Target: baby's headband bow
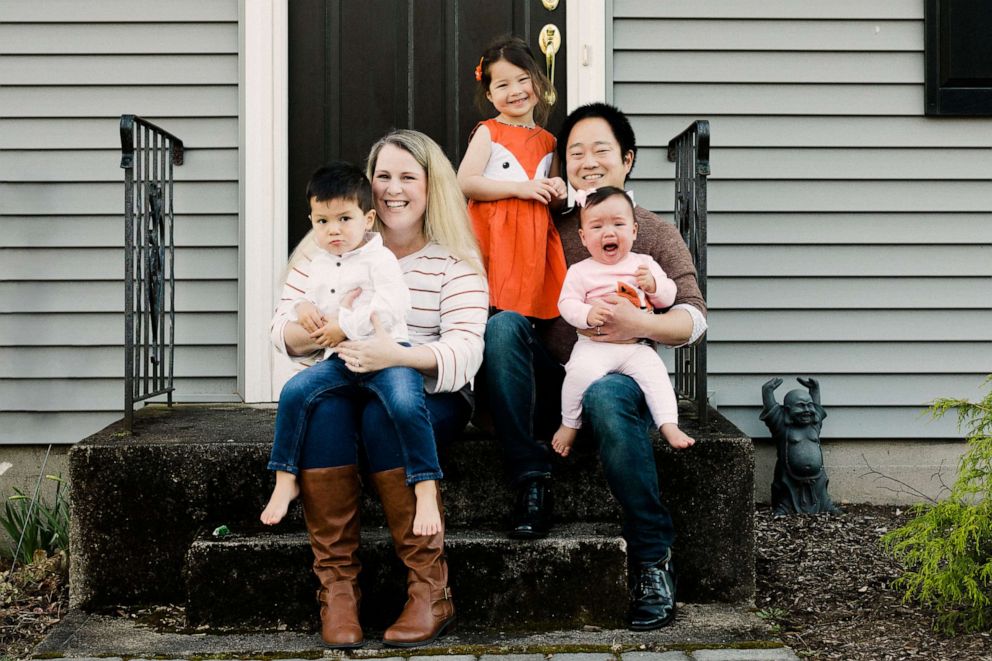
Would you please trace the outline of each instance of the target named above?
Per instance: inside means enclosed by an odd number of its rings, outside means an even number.
[[[584,207],[588,196],[596,192],[598,189],[592,188],[593,189],[577,190],[574,196],[575,205],[579,207]],[[627,196],[633,201],[634,199],[633,191],[625,191]]]
[[[591,189],[577,190],[574,197],[576,206],[580,207],[584,207],[587,197],[591,194],[596,192],[595,188]]]

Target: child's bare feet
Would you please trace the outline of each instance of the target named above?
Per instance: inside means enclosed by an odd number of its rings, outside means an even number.
[[[437,482],[433,480],[419,481],[413,486],[416,498],[416,510],[413,525],[413,534],[423,536],[433,535],[442,532],[441,514],[438,507],[437,490]]]
[[[696,440],[686,434],[674,423],[666,423],[661,426],[659,431],[663,438],[668,442],[670,446],[676,449],[684,449],[690,447],[695,443]]]
[[[283,471],[276,471],[276,483],[268,503],[261,514],[260,519],[263,524],[270,525],[278,524],[286,515],[289,505],[299,494],[299,488],[296,476],[291,473]]]
[[[577,436],[577,429],[562,424],[555,433],[552,439],[552,448],[563,457],[568,456]]]

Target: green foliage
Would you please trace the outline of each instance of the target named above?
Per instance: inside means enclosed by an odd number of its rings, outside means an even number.
[[[931,607],[938,613],[936,626],[948,634],[960,630],[974,632],[992,628],[992,390],[980,402],[958,399],[939,399],[932,404],[930,413],[936,420],[951,411],[957,411],[958,427],[967,434],[967,448],[959,464],[958,476],[946,500],[932,504],[917,504],[912,511],[913,517],[903,526],[885,535],[881,540],[906,569],[893,585],[905,591],[905,599],[912,599]],[[992,375],[984,384],[992,384]]]
[[[777,634],[781,632],[784,624],[788,617],[788,611],[778,607],[771,606],[758,610],[756,613],[757,616],[768,623],[771,632]]]
[[[9,535],[9,548],[3,550],[5,556],[13,557],[18,540],[23,539],[16,561],[23,565],[31,563],[37,551],[41,550],[50,555],[60,550],[68,553],[69,533],[69,512],[68,489],[60,476],[46,475],[46,479],[56,481],[54,500],[50,503],[43,497],[31,508],[31,498],[23,493],[20,489],[14,488],[14,495],[9,497],[0,516],[0,523]]]

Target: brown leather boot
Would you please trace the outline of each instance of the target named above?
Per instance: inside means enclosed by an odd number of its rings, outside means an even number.
[[[414,536],[412,529],[416,506],[415,490],[406,484],[404,468],[399,468],[371,474],[372,479],[379,493],[393,540],[396,554],[408,568],[408,599],[397,621],[385,631],[383,644],[396,647],[415,647],[432,642],[452,625],[455,613],[448,581],[448,571],[444,553],[443,508],[439,491],[437,498],[442,517],[442,532],[431,536]]]
[[[361,566],[356,554],[360,538],[359,510],[360,488],[358,468],[353,466],[301,470],[299,476],[300,494],[307,528],[314,557],[313,570],[322,585],[316,596],[320,605],[321,633],[323,640],[330,646],[340,648],[353,648],[361,646],[364,642],[358,614],[361,596],[357,581]]]

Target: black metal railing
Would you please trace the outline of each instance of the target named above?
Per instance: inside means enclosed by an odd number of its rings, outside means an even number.
[[[710,173],[709,158],[710,131],[708,120],[697,120],[668,143],[668,160],[676,163],[675,182],[675,215],[681,234],[689,249],[696,267],[699,288],[705,301],[707,292],[706,231],[707,209],[707,177]],[[700,425],[707,421],[707,362],[706,339],[705,335],[696,344],[675,349],[675,388],[679,396],[695,403]]]
[[[168,405],[172,404],[174,385],[175,276],[174,261],[175,256],[173,194],[174,185],[173,168],[184,163],[184,149],[182,140],[139,117],[122,114],[120,122],[121,146],[121,168],[125,170],[125,275],[125,424],[128,431],[133,429],[134,403],[157,396],[167,395]]]

